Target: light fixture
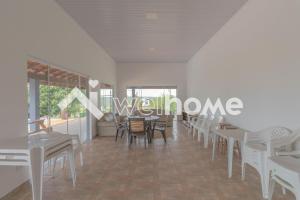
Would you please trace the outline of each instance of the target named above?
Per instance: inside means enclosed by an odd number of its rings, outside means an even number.
[[[150,12],[145,14],[146,19],[151,20],[157,20],[158,18],[158,14],[154,12]]]

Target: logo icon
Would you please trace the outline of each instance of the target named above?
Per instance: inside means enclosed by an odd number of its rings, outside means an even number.
[[[58,104],[58,105],[61,110],[65,110],[76,98],[91,114],[93,114],[98,120],[102,118],[104,114],[103,114],[91,100],[87,98],[85,94],[80,91],[81,90],[76,87]]]

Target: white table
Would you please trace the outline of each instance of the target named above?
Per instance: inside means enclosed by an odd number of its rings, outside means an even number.
[[[215,159],[216,143],[218,139],[218,137],[221,137],[227,139],[228,142],[227,146],[228,150],[227,149],[228,163],[228,177],[231,178],[232,176],[232,169],[234,144],[237,140],[239,142],[241,151],[243,156],[243,147],[245,130],[243,130],[238,128],[236,129],[214,129],[212,130],[213,136],[213,147],[212,160],[214,160]]]
[[[71,173],[73,181],[73,185],[75,185],[76,179],[75,164],[74,159],[74,155],[72,147],[72,138],[68,135],[57,133],[51,133],[49,134],[38,134],[6,140],[2,140],[0,143],[0,166],[29,166],[29,173],[32,186],[32,192],[33,200],[42,200],[43,186],[43,172],[44,162],[61,154],[67,152],[68,157],[70,162]]]

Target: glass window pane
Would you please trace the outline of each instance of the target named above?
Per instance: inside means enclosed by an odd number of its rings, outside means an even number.
[[[113,110],[113,89],[101,89],[100,92],[100,107],[101,111],[106,113],[114,111]]]
[[[27,84],[28,94],[28,132],[32,132],[36,131],[40,129],[44,129],[48,127],[48,102],[48,66],[34,61],[27,61],[27,72],[28,80]]]
[[[64,133],[83,135],[84,141],[87,137],[88,127],[87,116],[87,112],[77,99],[70,103],[66,109],[61,110],[58,104],[76,87],[80,89],[84,94],[88,95],[88,78],[79,77],[76,73],[68,72],[64,70],[46,65],[33,61],[28,61],[27,71],[28,75],[28,80],[27,84],[28,92],[28,131],[35,131],[41,128],[47,128],[48,126],[52,126],[53,130]]]
[[[48,114],[50,118],[50,123],[54,131],[56,131],[67,134],[68,132],[68,109],[63,110],[62,111],[58,105],[68,94],[70,92],[70,88],[68,88],[68,78],[69,74],[66,72],[62,70],[50,67],[49,72],[50,76],[49,77],[49,84],[48,82],[49,88],[49,112]]]
[[[88,126],[87,127],[88,122],[88,118],[87,111],[80,103],[79,110],[80,123],[81,139],[82,141],[86,141],[90,137],[88,133],[89,133]],[[80,77],[80,88],[81,92],[88,96],[88,79],[84,77]]]
[[[164,87],[160,88],[128,88],[127,91],[127,99],[130,100],[135,97],[139,102],[137,109],[155,109],[164,110],[165,100],[167,97],[170,98],[176,97],[176,95],[177,89],[162,88]],[[176,106],[175,104],[173,105],[172,103],[171,110],[173,112],[175,108],[176,110]],[[134,93],[134,97],[132,97],[132,92]]]

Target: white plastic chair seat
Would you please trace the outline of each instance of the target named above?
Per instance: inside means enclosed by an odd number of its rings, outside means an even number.
[[[297,174],[295,175],[300,175],[300,159],[289,156],[280,156],[276,157],[270,158],[271,162],[275,163],[279,166],[281,166],[281,168],[289,171],[294,172]]]
[[[71,137],[72,141],[72,149],[76,160],[76,155],[79,154],[80,164],[81,168],[84,165],[83,156],[82,146],[80,138],[80,136],[75,134],[66,134],[69,135]],[[66,158],[67,154],[62,154],[57,157],[53,159],[52,174],[53,177],[54,175],[55,169],[56,167],[57,161],[60,157],[62,159],[61,162],[62,168],[64,168],[65,164],[65,156]],[[50,134],[57,133],[55,132],[51,132]]]
[[[253,143],[251,142],[247,144],[247,147],[253,149],[255,152],[255,150],[260,151],[267,151],[267,146],[265,144],[259,143]]]
[[[290,190],[295,195],[296,199],[296,200],[300,200],[300,159],[289,156],[281,156],[277,157],[273,157],[269,159],[269,164],[271,172],[271,178],[269,192],[270,190],[269,199],[270,200],[271,200],[274,192],[275,184],[276,183],[280,184],[280,185],[286,189]]]

